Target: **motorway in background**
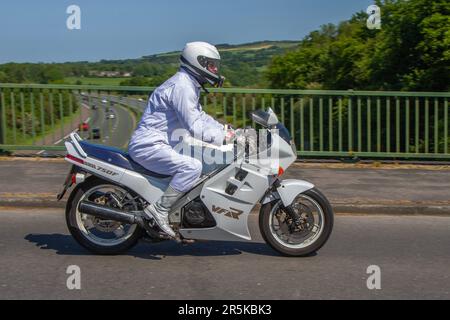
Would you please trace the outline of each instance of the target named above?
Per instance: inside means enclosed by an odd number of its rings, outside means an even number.
[[[86,132],[80,132],[80,136],[92,142],[121,148],[126,148],[132,133],[136,125],[136,116],[124,106],[124,103],[120,102],[120,98],[111,96],[107,98],[100,96],[82,96],[83,104],[87,104],[91,109],[91,117],[89,123],[89,130]],[[93,133],[93,130],[97,130],[101,138],[97,139]]]
[[[112,95],[103,95],[104,98],[109,101],[116,103],[125,105],[130,108],[134,109],[136,112],[141,113],[143,112],[147,105],[147,103],[146,99],[138,98],[127,97]]]
[[[73,121],[74,127],[65,132],[64,138],[59,131],[49,135],[47,141],[46,145],[64,146],[64,142],[69,138],[71,132],[76,132],[84,139],[92,143],[115,147],[126,150],[132,134],[137,124],[137,118],[144,110],[146,103],[142,100],[132,98],[109,95],[88,95],[85,93],[75,95],[75,98],[83,109],[83,114],[81,118]],[[64,156],[66,151],[47,151],[43,150],[36,153],[41,156]],[[30,151],[21,151],[20,154],[34,154]],[[54,141],[49,144],[48,141]]]

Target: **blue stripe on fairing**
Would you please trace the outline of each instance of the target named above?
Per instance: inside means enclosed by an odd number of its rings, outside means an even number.
[[[107,146],[92,144],[85,141],[80,141],[80,145],[84,151],[88,154],[88,156],[96,159],[128,170],[137,172],[145,175],[163,179],[164,178],[168,178],[171,176],[156,173],[148,170],[132,160],[130,156],[125,152],[117,148]]]

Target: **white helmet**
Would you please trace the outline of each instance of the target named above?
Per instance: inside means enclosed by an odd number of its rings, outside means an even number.
[[[203,83],[207,82],[214,86],[221,87],[225,78],[220,75],[220,63],[221,57],[216,47],[206,42],[191,42],[186,45],[181,55],[180,60],[181,66],[185,68],[196,76]]]

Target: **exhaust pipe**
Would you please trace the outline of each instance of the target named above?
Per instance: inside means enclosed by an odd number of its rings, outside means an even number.
[[[143,218],[139,214],[135,214],[117,209],[111,208],[85,201],[81,201],[79,205],[79,210],[81,213],[90,215],[99,218],[106,220],[111,220],[128,224],[137,224],[142,225]]]

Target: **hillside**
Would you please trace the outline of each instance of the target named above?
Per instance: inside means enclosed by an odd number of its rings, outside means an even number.
[[[276,42],[278,41],[266,41],[237,45],[222,44],[217,45],[222,57],[222,73],[227,77],[227,86],[244,87],[254,87],[264,85],[265,80],[263,74],[272,58],[277,55],[284,54],[290,49],[296,48],[298,42],[288,41]],[[171,72],[178,67],[180,52],[171,52],[161,54],[146,56],[139,60],[133,61],[138,65],[142,65],[142,63],[147,63],[168,66]],[[136,75],[140,75],[138,71]]]
[[[235,45],[225,44],[217,44],[216,46],[221,53],[222,54],[228,52],[237,52],[256,51],[260,50],[269,49],[275,47],[286,49],[292,48],[297,46],[299,42],[297,41],[261,41],[257,42],[242,44]],[[171,52],[165,53],[148,56],[142,58],[157,58],[171,56],[178,56],[182,51],[173,51]]]
[[[180,52],[168,52],[144,56],[137,59],[115,60],[102,60],[98,62],[74,62],[54,64],[16,64],[12,63],[0,65],[0,82],[41,83],[95,84],[124,85],[134,85],[157,86],[178,69]],[[257,87],[266,85],[263,73],[274,56],[280,55],[296,48],[299,43],[295,41],[263,41],[236,45],[224,44],[217,45],[222,57],[222,72],[227,78],[226,85],[236,87]]]

